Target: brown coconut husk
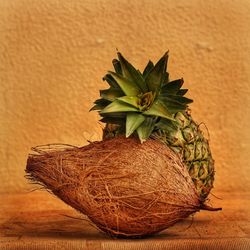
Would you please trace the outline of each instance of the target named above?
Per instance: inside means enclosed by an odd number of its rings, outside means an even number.
[[[34,148],[35,153],[29,155],[26,171],[29,179],[40,183],[65,202],[85,215],[103,231],[115,236],[136,237],[154,234],[167,228],[201,209],[214,210],[202,203],[186,168],[177,154],[164,145],[154,140],[148,140],[142,144],[135,138],[128,138],[118,137],[105,141],[92,143],[84,147],[64,147],[47,146]]]

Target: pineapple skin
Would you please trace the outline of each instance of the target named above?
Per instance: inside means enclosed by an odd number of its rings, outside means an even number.
[[[205,200],[213,187],[214,177],[214,160],[213,160],[208,141],[203,134],[201,130],[199,125],[193,120],[189,110],[183,112],[179,112],[175,114],[175,120],[177,121],[178,125],[176,129],[164,130],[158,130],[152,133],[152,137],[164,143],[181,156],[183,161],[187,167],[190,175],[202,200]]]
[[[177,126],[174,128],[170,128],[166,130],[160,129],[154,130],[150,137],[164,143],[180,156],[185,164],[193,181],[201,200],[204,201],[207,197],[213,187],[214,177],[214,161],[210,149],[208,140],[204,136],[201,130],[199,125],[193,120],[189,110],[183,112],[179,112],[175,114],[175,119],[177,122]],[[109,139],[125,133],[125,128],[118,125],[110,124],[106,124],[106,125],[103,131],[103,139]]]

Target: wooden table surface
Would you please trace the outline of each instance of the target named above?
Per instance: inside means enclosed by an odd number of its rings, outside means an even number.
[[[55,197],[44,191],[34,191],[36,192],[17,194],[0,194],[1,199],[0,210],[0,249],[56,249],[77,249],[100,250],[104,249],[117,250],[132,250],[137,249],[141,250],[170,249],[188,249],[192,250],[209,249],[250,249],[250,193],[221,193],[217,194],[221,199],[211,197],[211,203],[215,206],[222,206],[224,210],[217,212],[211,212],[203,211],[181,222],[157,235],[146,239],[113,239],[100,232],[87,222],[86,218],[71,208]]]

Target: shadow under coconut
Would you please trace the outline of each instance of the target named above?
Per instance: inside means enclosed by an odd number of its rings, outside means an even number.
[[[109,239],[123,240],[128,238],[114,238],[102,232],[89,222],[85,217],[78,214],[77,212],[73,211],[72,212],[59,210],[55,210],[51,211],[25,212],[20,213],[18,216],[13,217],[0,226],[0,230],[3,234],[4,237],[15,237],[20,238],[24,236],[29,237],[48,238],[59,239],[57,238],[72,239],[111,240]],[[192,218],[188,218],[165,230],[158,234],[150,236],[134,238],[135,239],[167,239],[180,237],[183,238],[190,238],[190,235],[196,234]]]

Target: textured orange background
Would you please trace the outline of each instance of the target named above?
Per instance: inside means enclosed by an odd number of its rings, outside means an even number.
[[[156,61],[167,49],[171,50],[169,68],[172,78],[183,77],[186,85],[190,90],[188,95],[196,101],[191,106],[193,115],[196,120],[205,122],[210,132],[211,145],[216,164],[216,180],[214,194],[218,190],[248,190],[250,186],[250,135],[249,131],[250,105],[250,1],[246,0],[209,0],[205,1],[195,0],[153,0],[133,0],[60,0],[0,0],[0,146],[0,192],[26,190],[30,188],[23,176],[27,155],[31,146],[56,142],[82,145],[86,143],[86,139],[100,139],[101,130],[97,114],[87,112],[98,95],[98,90],[106,86],[101,79],[107,70],[111,68],[111,59],[116,56],[116,47],[139,68],[143,67],[149,58]]]

